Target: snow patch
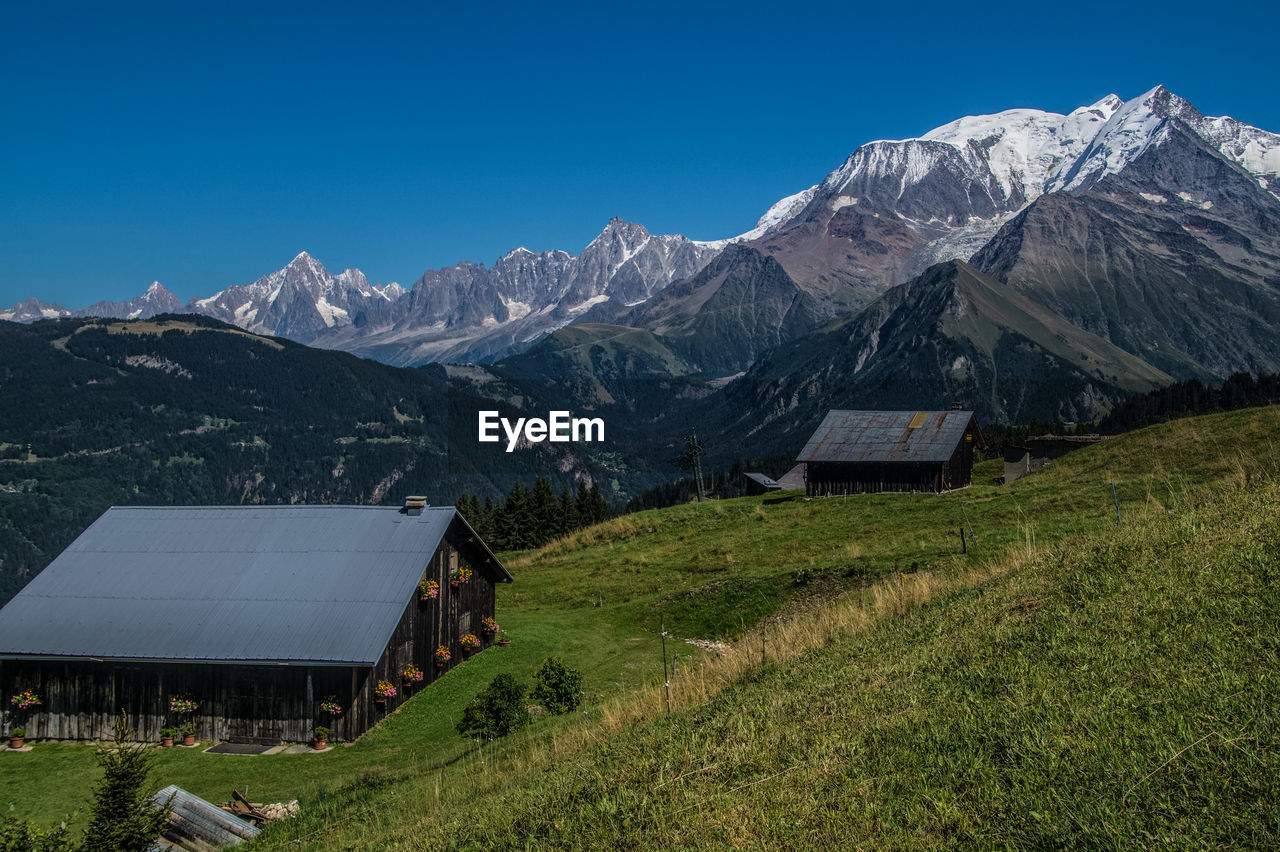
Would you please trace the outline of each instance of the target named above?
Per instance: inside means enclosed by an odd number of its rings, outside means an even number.
[[[605,294],[602,294],[591,297],[583,302],[568,308],[568,312],[575,315],[586,311],[598,304],[608,301],[611,297]]]
[[[332,328],[341,321],[344,325],[349,318],[349,314],[346,310],[331,304],[324,297],[320,297],[315,303],[316,308],[327,328]]]
[[[771,206],[759,220],[754,228],[725,242],[739,242],[757,239],[776,229],[792,219],[806,207],[817,192],[820,185],[814,185],[805,190],[783,198]]]
[[[1162,204],[1166,203],[1168,201],[1167,197],[1161,194],[1156,194],[1141,192],[1138,194],[1145,200],[1151,203]]]
[[[510,321],[518,320],[528,315],[531,311],[531,307],[528,303],[515,300],[509,300],[503,296],[499,296],[502,302],[508,311]]]

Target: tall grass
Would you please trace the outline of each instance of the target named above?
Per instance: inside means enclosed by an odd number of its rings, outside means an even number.
[[[868,583],[764,620],[716,655],[681,659],[668,684],[654,681],[590,707],[590,717],[520,734],[488,756],[480,750],[441,774],[396,776],[396,801],[423,803],[399,811],[386,796],[362,810],[334,802],[333,825],[308,837],[307,848],[343,848],[354,840],[391,848],[592,848],[893,846],[1122,847],[1230,845],[1270,849],[1280,837],[1280,728],[1272,700],[1280,655],[1273,625],[1280,622],[1280,500],[1275,450],[1263,442],[1234,454],[1208,455],[1171,473],[1154,467],[1139,480],[1106,458],[1059,469],[1059,476],[1126,485],[1123,526],[1101,510],[1075,533],[1068,518],[1049,523],[1029,511],[1013,512],[1018,527],[976,559],[947,559],[917,570],[895,568]],[[1172,436],[1180,441],[1210,427],[1190,423]],[[273,831],[263,845],[287,842]]]
[[[956,840],[997,846],[1015,823],[1056,811],[1014,796],[1000,815],[972,804],[968,786],[996,802],[1010,789],[1039,790],[1046,779],[1089,763],[1072,750],[1098,720],[1062,723],[1125,692],[1125,681],[1064,699],[1054,689],[1079,677],[1061,649],[1114,643],[1104,624],[1135,647],[1153,647],[1167,684],[1149,684],[1123,715],[1129,751],[1108,752],[1130,785],[1209,731],[1174,742],[1165,714],[1154,727],[1139,717],[1140,707],[1176,707],[1177,679],[1169,659],[1207,660],[1190,639],[1151,644],[1166,622],[1209,629],[1199,613],[1222,603],[1169,561],[1236,546],[1247,518],[1260,542],[1270,534],[1255,505],[1280,472],[1280,408],[1177,421],[1084,449],[1011,486],[991,486],[999,464],[980,466],[974,488],[942,496],[887,495],[841,500],[750,498],[639,513],[576,533],[534,552],[505,556],[518,582],[500,590],[498,618],[516,640],[512,648],[487,651],[445,676],[355,745],[324,756],[228,759],[189,753],[161,755],[164,778],[213,799],[248,785],[256,800],[303,799],[304,818],[270,830],[259,844],[322,849],[503,847],[526,835],[534,847],[914,845]],[[548,719],[493,746],[462,741],[451,729],[462,706],[497,672],[527,675],[551,652],[587,673],[587,713]],[[0,760],[0,791],[41,820],[59,817],[92,771],[87,748],[44,744],[21,762]],[[1174,767],[1205,749],[1248,750],[1265,767],[1268,750],[1224,728],[1169,764]],[[1150,579],[1138,592],[1103,584],[1091,604],[1082,590],[1098,579]],[[1258,615],[1220,614],[1224,632],[1237,637]],[[667,623],[670,684],[662,681],[659,612]],[[1238,655],[1223,663],[1228,681],[1257,671]],[[1215,595],[1237,601],[1244,578],[1228,574]],[[1166,767],[1131,793],[1127,803],[1164,783]],[[960,554],[958,528],[963,522],[981,541]],[[1125,524],[1116,528],[1110,481],[1116,481]],[[1090,659],[1091,672],[1117,678],[1109,659]],[[972,758],[972,779],[954,783],[958,760]],[[1155,760],[1151,730],[1171,745]],[[963,727],[964,719],[982,719],[989,732]],[[1081,784],[1059,791],[1078,804]],[[1179,593],[1201,609],[1177,610]],[[1250,582],[1266,575],[1265,552]],[[1130,608],[1138,626],[1114,618]],[[684,639],[723,639],[694,648]],[[1030,716],[1046,695],[1055,703]],[[780,834],[801,819],[810,827]],[[1233,699],[1218,711],[1240,713]],[[1062,753],[1043,754],[1048,740]]]

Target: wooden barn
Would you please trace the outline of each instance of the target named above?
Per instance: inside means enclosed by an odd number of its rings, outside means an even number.
[[[811,497],[888,492],[941,492],[970,486],[976,446],[981,445],[981,434],[972,411],[863,411],[833,410],[828,413],[796,459],[806,465],[806,494]]]
[[[115,507],[106,512],[0,611],[0,681],[5,730],[23,724],[29,738],[83,739],[111,737],[114,714],[123,708],[142,738],[157,738],[161,729],[194,722],[199,738],[262,743],[309,740],[315,725],[330,727],[332,739],[353,739],[467,655],[459,640],[470,633],[488,645],[481,620],[494,615],[495,584],[513,579],[454,507],[428,507],[414,499],[403,508],[341,506],[203,507]],[[23,711],[6,699],[30,689],[42,702]],[[452,656],[444,668],[435,667],[433,653],[443,644]],[[173,698],[195,702],[193,714],[172,712]],[[397,694],[380,701],[376,691],[381,680],[393,685]],[[411,665],[424,675],[419,683],[404,674]],[[421,593],[432,582],[439,588],[433,599]]]

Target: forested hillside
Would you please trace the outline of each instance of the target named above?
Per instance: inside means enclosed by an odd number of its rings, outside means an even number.
[[[24,325],[0,322],[0,555],[0,602],[7,599],[111,504],[388,503],[414,492],[436,503],[452,503],[462,491],[501,497],[516,480],[532,481],[536,471],[556,470],[558,488],[600,469],[580,452],[572,456],[547,444],[514,454],[476,443],[474,419],[450,415],[482,403],[450,389],[443,367],[399,369],[334,351],[312,349],[280,339],[255,336],[213,320],[191,317],[163,317],[144,322],[63,320]]]

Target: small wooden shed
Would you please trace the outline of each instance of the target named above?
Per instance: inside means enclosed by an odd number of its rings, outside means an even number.
[[[1008,484],[1043,467],[1046,463],[1061,457],[1067,453],[1088,445],[1099,443],[1105,439],[1099,434],[1062,436],[1047,434],[1026,439],[1026,446],[1006,444],[1004,448],[1005,469],[1004,482]]]
[[[756,472],[748,472],[743,474],[744,480],[744,493],[749,496],[756,496],[782,489],[782,487],[778,482],[762,473]]]
[[[796,460],[806,465],[806,494],[811,497],[888,492],[941,492],[970,486],[976,447],[981,446],[981,435],[973,411],[873,411],[830,410]]]
[[[110,738],[115,715],[123,708],[141,737],[156,738],[162,728],[194,721],[199,738],[262,743],[309,740],[315,725],[330,727],[332,739],[354,739],[446,669],[433,666],[433,654],[440,644],[451,650],[451,666],[467,657],[459,639],[469,633],[483,640],[482,619],[494,615],[495,585],[512,577],[454,507],[427,507],[420,501],[403,509],[359,506],[115,507],[107,511],[0,611],[0,697],[32,689],[42,702],[22,712],[3,702],[4,726],[25,725],[28,737],[66,739]],[[198,706],[194,714],[175,714],[170,707],[174,697],[189,699]],[[382,680],[395,687],[395,695],[380,701],[375,689]],[[418,588],[433,581],[437,597],[424,600]],[[420,683],[403,677],[411,664],[425,675]],[[328,698],[342,710],[335,716],[320,706]]]

